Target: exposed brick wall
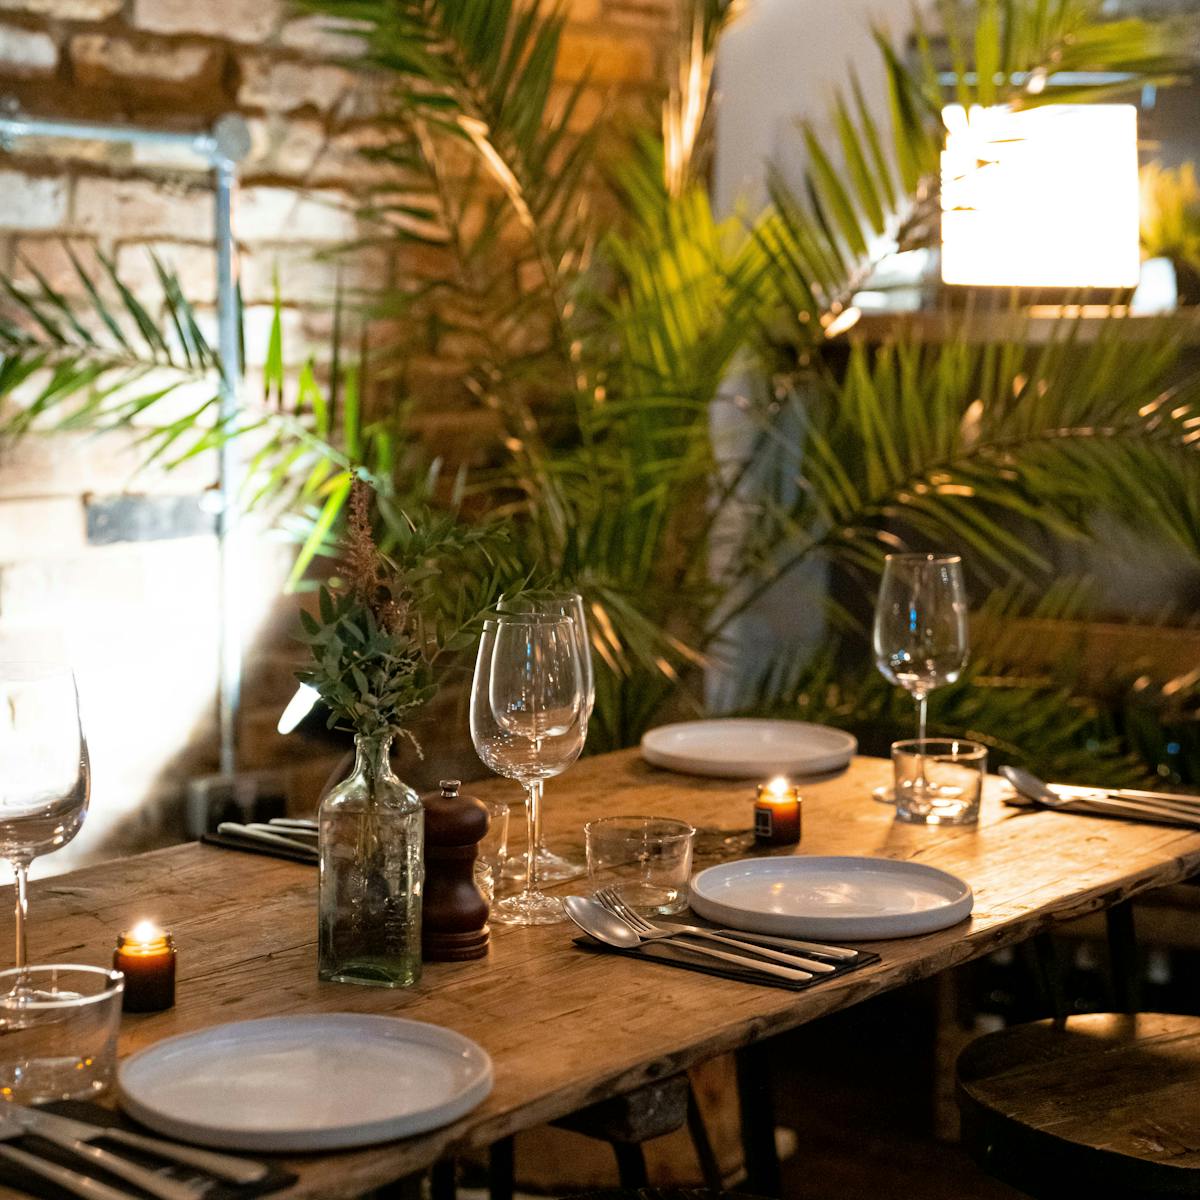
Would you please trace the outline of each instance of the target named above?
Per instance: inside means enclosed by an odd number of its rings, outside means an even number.
[[[0,91],[33,115],[74,117],[185,131],[205,130],[224,112],[241,112],[249,123],[253,148],[242,168],[237,220],[251,368],[260,361],[276,278],[289,307],[288,330],[294,339],[320,341],[329,322],[311,304],[332,294],[338,265],[317,255],[356,234],[349,208],[364,185],[381,180],[381,169],[356,153],[373,139],[380,94],[370,79],[336,61],[360,48],[355,30],[291,12],[284,0],[0,0]],[[158,470],[134,476],[137,457],[129,434],[73,435],[40,436],[0,451],[0,659],[61,650],[76,662],[89,720],[95,775],[94,810],[76,845],[45,861],[44,870],[172,837],[179,829],[181,782],[214,766],[215,548],[210,535],[99,546],[85,536],[88,502],[122,492],[196,495],[214,484],[215,464],[203,460],[169,476]],[[213,303],[212,195],[206,170],[183,154],[148,146],[27,139],[0,157],[0,270],[20,282],[34,266],[57,288],[77,288],[64,243],[88,264],[99,250],[114,256],[123,277],[139,289],[153,284],[148,248],[173,265],[191,298],[204,307]],[[592,82],[575,118],[581,126],[595,119],[604,90],[616,87],[633,103],[656,92],[663,78],[673,0],[573,0],[561,61],[563,88],[590,69]],[[247,662],[246,765],[286,765],[306,800],[321,768],[302,765],[271,729],[291,689],[288,638],[296,604],[275,599],[287,551],[257,541],[248,548],[246,588]],[[443,345],[412,367],[411,382],[427,396],[426,428],[468,448],[483,436],[462,407],[454,345]],[[399,263],[388,251],[373,250],[340,269],[350,283],[379,283],[402,273],[427,274],[440,268],[416,251]]]

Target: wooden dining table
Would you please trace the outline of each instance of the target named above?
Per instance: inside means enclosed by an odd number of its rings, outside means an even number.
[[[311,866],[194,843],[125,858],[37,882],[31,894],[31,961],[108,964],[117,932],[148,916],[173,932],[178,950],[177,1004],[165,1013],[124,1016],[118,1053],[123,1057],[174,1035],[247,1018],[325,1012],[390,1014],[444,1026],[476,1040],[494,1060],[495,1089],[472,1113],[432,1133],[357,1150],[287,1157],[299,1180],[282,1197],[339,1200],[406,1177],[436,1162],[613,1097],[1040,933],[1064,921],[1119,904],[1143,891],[1200,873],[1200,832],[1004,806],[1002,780],[987,779],[980,822],[972,827],[899,824],[890,808],[872,799],[872,787],[891,781],[889,761],[857,756],[844,771],[803,783],[803,838],[791,853],[881,856],[935,865],[969,882],[976,897],[971,917],[938,933],[865,944],[880,955],[879,962],[798,993],[578,948],[573,926],[493,927],[488,957],[461,964],[427,964],[418,986],[401,991],[318,982],[316,966],[316,871]],[[551,847],[581,850],[583,823],[606,814],[682,817],[705,829],[744,830],[750,825],[755,782],[696,778],[653,768],[629,750],[584,759],[546,789],[545,826]],[[519,800],[516,785],[492,778],[463,790],[492,799]]]

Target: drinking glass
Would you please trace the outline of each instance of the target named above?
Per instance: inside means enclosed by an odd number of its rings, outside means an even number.
[[[927,695],[937,687],[956,681],[965,667],[968,653],[967,603],[959,555],[899,554],[887,556],[874,616],[873,647],[877,667],[889,681],[906,689],[917,703],[918,739],[926,738]],[[885,802],[895,802],[893,789],[876,789],[875,798]]]
[[[589,634],[583,598],[579,593],[544,589],[534,589],[514,595],[501,596],[496,609],[501,614],[522,614],[570,617],[575,621],[575,634],[579,655],[584,695],[584,720],[583,735],[586,742],[587,726],[595,703],[595,686]],[[540,877],[545,884],[580,877],[584,872],[584,864],[542,846],[538,854]],[[524,868],[523,859],[513,858],[507,865],[505,875],[508,880],[519,879]]]
[[[118,970],[82,965],[39,965],[0,972],[0,1093],[4,1098],[24,1105],[67,1099],[89,1099],[106,1091],[114,1073],[124,977]]]
[[[62,664],[42,662],[0,662],[0,855],[11,864],[15,877],[15,965],[18,969],[26,966],[27,881],[29,865],[36,856],[61,848],[75,837],[83,822],[89,798],[90,774],[86,745],[81,726],[76,685],[72,671]]]
[[[470,719],[473,744],[483,763],[496,773],[521,783],[527,794],[526,875],[522,892],[499,900],[492,908],[492,918],[503,923],[528,925],[553,923],[564,919],[560,901],[543,893],[538,850],[542,847],[541,806],[544,781],[563,772],[578,758],[583,746],[586,722],[584,690],[575,623],[572,617],[531,613],[502,615],[486,623],[481,635],[472,687]]]

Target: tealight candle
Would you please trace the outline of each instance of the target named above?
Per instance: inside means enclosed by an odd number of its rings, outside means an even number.
[[[756,845],[765,846],[786,846],[798,844],[801,837],[801,822],[802,800],[798,789],[781,776],[758,786],[754,809],[754,828]]]
[[[140,921],[132,930],[119,934],[113,961],[114,968],[125,975],[123,1011],[136,1013],[160,1011],[172,1007],[175,1001],[175,948],[172,936],[149,921]]]

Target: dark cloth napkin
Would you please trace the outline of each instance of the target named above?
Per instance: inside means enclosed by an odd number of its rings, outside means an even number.
[[[317,856],[300,848],[293,850],[287,847],[218,833],[205,833],[199,840],[205,844],[304,863],[313,866],[319,865]]]
[[[243,1185],[217,1179],[193,1168],[149,1155],[118,1142],[98,1138],[92,1143],[154,1170],[166,1178],[209,1182],[204,1200],[242,1200],[278,1191],[296,1182],[297,1176],[274,1163],[266,1162],[269,1174],[259,1183]],[[135,1185],[102,1171],[92,1163],[34,1134],[25,1134],[19,1138],[7,1139],[7,1143],[127,1192],[132,1197],[143,1197],[145,1193]],[[95,1104],[79,1101],[61,1101],[42,1106],[45,1111],[108,1128],[124,1128],[158,1138],[162,1136],[132,1123],[121,1114]],[[74,1194],[0,1157],[0,1183],[44,1200],[75,1200]]]
[[[590,953],[611,954],[644,959],[670,966],[699,972],[722,978],[793,991],[803,991],[880,961],[879,954],[864,950],[858,951],[856,959],[837,962],[829,960],[834,972],[815,975],[809,981],[794,981],[749,969],[691,952],[682,943],[647,942],[630,949],[616,948],[584,935],[574,939],[575,945]],[[713,943],[714,948],[740,954],[751,952]],[[762,960],[773,963],[777,960]]]

